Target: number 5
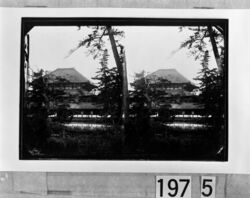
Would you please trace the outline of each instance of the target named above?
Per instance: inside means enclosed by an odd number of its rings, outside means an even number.
[[[201,198],[215,198],[215,183],[216,179],[215,177],[203,176],[201,180]]]

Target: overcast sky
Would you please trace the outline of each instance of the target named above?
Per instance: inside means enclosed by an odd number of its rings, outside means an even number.
[[[182,42],[188,38],[190,32],[186,31],[180,32],[178,27],[157,27],[153,26],[149,27],[118,27],[125,31],[125,36],[123,39],[123,44],[125,45],[127,66],[128,79],[130,83],[134,78],[135,72],[140,72],[144,69],[148,74],[159,69],[163,69],[174,68],[191,81],[195,83],[193,79],[201,68],[200,61],[195,61],[193,56],[190,55],[186,49],[177,50]],[[77,27],[34,27],[30,32],[30,66],[35,71],[41,68],[45,70],[52,71],[58,68],[71,68],[73,67],[90,80],[94,77],[98,67],[100,67],[99,60],[94,60],[92,56],[86,56],[87,49],[83,47],[79,49],[70,56],[65,58],[71,49],[77,46],[79,42],[88,32],[83,28],[79,31]],[[110,46],[108,46],[110,53],[110,66],[115,66],[115,65]],[[216,66],[212,53],[211,56],[211,67]]]

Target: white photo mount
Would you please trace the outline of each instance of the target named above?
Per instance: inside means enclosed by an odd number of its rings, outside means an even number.
[[[1,155],[0,170],[21,171],[66,171],[101,172],[182,172],[198,173],[200,172],[221,173],[246,173],[250,172],[248,164],[249,151],[247,141],[249,135],[247,133],[247,119],[249,119],[249,114],[246,109],[250,105],[247,101],[248,96],[246,79],[247,79],[249,59],[247,55],[249,52],[249,39],[247,33],[249,26],[246,22],[250,15],[250,11],[224,10],[168,10],[148,10],[126,9],[51,9],[47,10],[39,9],[7,9],[4,8],[0,10],[2,17],[0,25],[6,27],[0,32],[2,44],[7,47],[0,49],[1,62],[1,66],[2,84],[9,84],[5,87],[1,87],[1,110],[1,131],[0,135]],[[229,135],[228,150],[228,162],[209,162],[205,161],[201,162],[181,161],[89,161],[76,160],[72,161],[59,160],[25,161],[19,160],[18,154],[19,150],[18,146],[19,132],[19,93],[20,44],[21,18],[24,17],[105,17],[166,18],[179,18],[213,19],[214,18],[229,19],[229,64],[228,68],[229,76],[229,96],[229,107],[228,111],[229,117],[228,137]],[[11,79],[7,78],[3,73],[12,73],[15,78]],[[7,98],[11,98],[10,101],[13,105],[7,108],[6,104]],[[243,36],[239,37],[235,30],[239,30]],[[6,51],[12,52],[11,57],[6,53]],[[240,94],[243,97],[235,97]],[[16,82],[11,84],[10,80]],[[243,104],[244,108],[238,105]],[[112,15],[110,14],[110,10],[112,10]],[[244,50],[240,49],[244,46]]]

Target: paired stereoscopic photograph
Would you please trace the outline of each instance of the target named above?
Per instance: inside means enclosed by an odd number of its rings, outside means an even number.
[[[227,19],[184,19],[116,18],[22,18],[21,36],[20,93],[20,132],[19,153],[20,159],[27,160],[149,160],[208,161],[228,161],[228,23]]]

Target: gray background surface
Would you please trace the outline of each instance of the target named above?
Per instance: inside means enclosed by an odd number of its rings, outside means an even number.
[[[155,198],[155,184],[156,186],[155,177],[157,175],[166,175],[168,174],[142,173],[69,173],[33,172],[0,172],[0,198],[47,198],[45,197],[54,198],[74,198],[78,197],[91,198],[105,197],[106,198],[116,197],[125,198]],[[216,177],[216,198],[249,198],[250,194],[250,175],[243,175],[217,174]],[[192,198],[200,198],[200,182],[202,174],[184,174],[192,177]],[[174,176],[179,174],[170,174]]]
[[[193,8],[211,8],[226,9],[231,8],[229,9],[244,8],[250,8],[250,0],[0,0],[0,6],[7,7],[65,7],[114,7],[137,8]]]

